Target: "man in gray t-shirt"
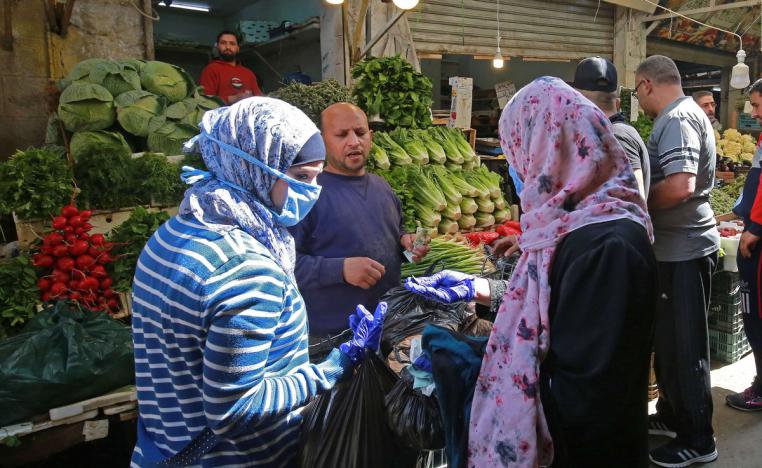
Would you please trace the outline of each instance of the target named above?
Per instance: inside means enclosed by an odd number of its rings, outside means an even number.
[[[709,195],[715,182],[716,149],[713,129],[707,116],[691,97],[684,96],[677,99],[662,110],[654,122],[653,131],[647,143],[652,168],[651,177],[653,185],[664,184],[660,188],[664,191],[672,188],[665,181],[666,177],[676,174],[695,176],[695,187],[692,194],[676,205],[665,205],[664,197],[649,204],[655,233],[654,249],[658,261],[667,262],[685,261],[703,257],[717,251],[719,247],[719,234],[715,226],[714,214],[709,203]]]
[[[660,297],[657,307],[654,338],[655,368],[660,395],[657,405],[657,414],[649,416],[649,433],[676,436],[674,440],[651,451],[650,460],[657,465],[668,467],[689,465],[714,461],[718,456],[713,437],[707,318],[711,278],[718,259],[719,237],[709,199],[709,193],[714,184],[714,170],[716,157],[714,133],[708,118],[692,98],[684,96],[679,72],[674,62],[667,57],[656,55],[648,58],[637,68],[634,94],[646,114],[655,119],[653,131],[647,144],[651,165],[651,186],[648,202],[655,238],[654,248],[658,262]]]

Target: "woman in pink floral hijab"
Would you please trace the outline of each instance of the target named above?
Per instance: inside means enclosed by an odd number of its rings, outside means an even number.
[[[651,247],[653,238],[650,219],[625,154],[613,134],[608,119],[591,102],[557,78],[541,77],[519,91],[503,111],[500,122],[501,144],[508,162],[523,181],[521,198],[523,234],[518,241],[522,254],[500,304],[475,388],[471,412],[468,449],[469,467],[521,467],[552,466],[575,467],[647,466],[647,380],[650,352],[650,337],[656,298],[656,266]],[[443,271],[437,279],[416,279],[410,288],[423,294],[437,292],[454,297],[489,304],[490,288],[484,280]]]

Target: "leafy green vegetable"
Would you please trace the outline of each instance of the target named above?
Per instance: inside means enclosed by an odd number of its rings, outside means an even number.
[[[475,198],[464,197],[460,204],[461,212],[465,215],[470,215],[476,213],[478,209],[478,206],[474,199]]]
[[[79,198],[92,209],[114,209],[122,207],[133,206],[135,202],[134,184],[131,157],[129,147],[111,144],[99,147],[97,138],[93,138],[84,150],[79,151],[74,170],[75,179],[81,190]],[[115,139],[122,138],[118,134],[112,133]]]
[[[157,95],[165,96],[169,102],[177,102],[182,100],[189,96],[195,89],[195,85],[192,78],[181,68],[170,64],[158,61],[150,61],[145,63],[140,73],[141,83],[143,88]]]
[[[451,219],[443,218],[438,227],[438,232],[441,234],[457,234],[459,227],[457,222]]]
[[[100,85],[82,82],[76,82],[67,87],[61,94],[59,101],[58,114],[66,129],[71,132],[102,130],[114,125],[115,113],[113,98],[109,91]]]
[[[485,258],[482,249],[474,249],[464,244],[445,237],[431,239],[430,247],[431,249],[424,260],[416,264],[409,263],[403,265],[401,275],[403,279],[412,276],[416,276],[424,274],[429,267],[435,263],[440,262],[444,262],[444,268],[470,274],[480,275],[486,264]]]
[[[455,183],[451,180],[450,175],[446,169],[441,166],[430,166],[426,172],[428,176],[432,178],[442,192],[446,199],[448,204],[459,206],[463,198],[462,194],[455,185]],[[456,220],[459,218],[451,218]]]
[[[447,160],[444,148],[438,143],[433,138],[429,131],[421,129],[411,130],[412,137],[423,143],[428,153],[429,161],[435,164],[445,164]]]
[[[107,89],[111,95],[115,97],[125,92],[135,90],[141,90],[141,84],[137,64],[126,61],[121,62],[107,59],[88,59],[78,63],[61,83],[62,88],[64,89],[73,83],[83,82],[87,82],[100,85]]]
[[[412,159],[402,147],[392,139],[388,133],[382,132],[376,132],[374,135],[374,142],[386,152],[392,165],[397,166],[403,166],[412,164]]]
[[[369,155],[369,161],[373,166],[375,168],[382,170],[388,170],[391,166],[389,158],[385,150],[377,144],[373,143],[370,150]]]
[[[496,223],[502,223],[506,221],[511,220],[511,214],[509,210],[505,209],[500,209],[494,211],[493,215],[495,219]]]
[[[197,130],[193,127],[189,125],[181,123],[174,123],[168,121],[161,127],[148,135],[147,143],[148,147],[151,152],[163,153],[166,155],[178,155],[182,154],[182,149],[185,142],[197,134]]]
[[[426,165],[429,161],[428,151],[425,146],[419,141],[415,139],[414,134],[410,133],[404,127],[398,127],[389,133],[393,140],[403,148],[410,157],[414,163],[421,165]]]
[[[416,212],[414,206],[414,196],[409,181],[409,174],[405,167],[400,167],[387,171],[379,171],[378,175],[382,176],[389,184],[399,199],[400,201],[403,213],[403,227],[408,232],[414,232],[416,228]]]
[[[215,109],[225,104],[213,98],[197,94],[196,96],[187,98],[168,107],[166,113],[167,118],[177,122],[190,125],[197,131],[204,114],[209,110]]]
[[[648,117],[642,112],[640,112],[637,120],[633,124],[643,140],[647,143],[653,128],[653,120]]]
[[[150,133],[159,129],[166,121],[165,111],[166,107],[166,102],[165,98],[157,96],[147,91],[139,91],[129,91],[122,94],[115,99],[115,103],[117,111],[117,119],[121,126],[128,132],[136,136],[147,137]]]
[[[327,80],[307,86],[301,83],[293,82],[273,92],[268,96],[280,99],[289,103],[303,111],[316,125],[320,126],[320,115],[326,108],[335,103],[344,102],[354,103],[354,99],[348,89],[334,80]]]
[[[70,150],[75,162],[75,168],[80,165],[83,157],[91,155],[130,154],[131,150],[124,138],[120,133],[107,131],[90,131],[88,132],[78,132],[73,135],[70,142]]]
[[[158,203],[166,205],[173,205],[182,200],[186,185],[180,180],[181,167],[168,161],[166,155],[153,153],[145,153],[140,157],[133,159],[132,164],[133,180],[135,184],[132,190],[139,204],[149,204]]]
[[[428,127],[431,122],[430,108],[432,103],[432,83],[428,78],[414,70],[413,66],[399,56],[384,58],[369,57],[355,65],[352,71],[354,82],[353,92],[358,104],[371,118],[378,115],[389,125],[415,128]]]
[[[112,230],[108,235],[108,240],[116,244],[112,252],[117,260],[110,265],[110,275],[113,281],[112,290],[126,292],[130,290],[136,267],[138,258],[143,248],[155,231],[170,217],[168,213],[162,211],[156,212],[150,212],[141,207],[137,207],[126,221]]]
[[[492,214],[477,212],[475,216],[477,221],[476,226],[477,228],[494,226],[495,222],[495,218]]]
[[[73,190],[73,175],[64,157],[54,152],[43,149],[30,148],[25,151],[18,151],[6,161],[0,163],[0,213],[8,213],[15,212],[18,217],[22,219],[47,218],[56,212],[70,200]]]
[[[26,253],[17,257],[6,260],[0,261],[0,339],[6,338],[19,332],[25,323],[37,313],[36,304],[38,303],[39,293],[37,287],[37,275],[30,258]]]
[[[460,228],[466,230],[471,229],[475,227],[477,222],[476,217],[472,214],[464,214],[458,222]]]

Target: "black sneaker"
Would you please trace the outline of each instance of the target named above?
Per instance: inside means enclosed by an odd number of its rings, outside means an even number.
[[[762,411],[762,395],[755,390],[755,385],[754,384],[740,393],[733,394],[726,396],[726,402],[728,406],[742,411],[753,412]]]
[[[676,432],[660,419],[657,414],[653,414],[648,416],[648,431],[649,435],[668,436],[666,437],[676,438]]]
[[[676,468],[688,467],[696,463],[707,463],[715,461],[718,457],[718,453],[714,444],[709,449],[703,450],[698,450],[688,446],[678,440],[673,440],[665,445],[655,449],[650,452],[650,458],[651,462],[661,467]]]

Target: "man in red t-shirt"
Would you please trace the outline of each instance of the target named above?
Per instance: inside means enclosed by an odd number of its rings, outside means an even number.
[[[236,33],[229,31],[223,31],[218,35],[217,43],[220,59],[216,59],[206,66],[202,72],[200,80],[206,94],[219,97],[229,105],[251,96],[259,96],[263,94],[259,88],[255,74],[249,69],[241,65],[237,59],[240,49]]]

